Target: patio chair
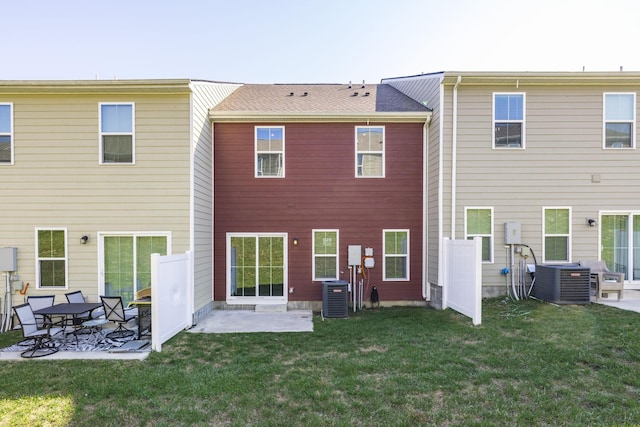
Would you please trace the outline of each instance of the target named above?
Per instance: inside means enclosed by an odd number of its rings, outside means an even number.
[[[55,298],[55,295],[35,296],[31,296],[31,295],[27,297],[27,302],[31,307],[34,312],[41,309],[53,306]],[[42,328],[46,319],[44,315],[35,315],[36,320],[38,328]]]
[[[85,312],[77,316],[78,322],[81,323],[90,320],[98,318],[104,315],[104,308],[101,307],[91,311],[92,312]],[[86,301],[81,290],[64,294],[66,296],[68,303],[85,303]]]
[[[41,327],[38,326],[37,321],[30,304],[26,303],[13,307],[15,313],[19,320],[22,330],[24,339],[34,339],[34,344],[28,349],[21,353],[21,357],[26,358],[33,358],[47,356],[55,353],[59,350],[53,343],[51,337],[64,330],[59,327],[52,327],[48,324]]]
[[[623,298],[624,286],[624,273],[612,272],[607,267],[606,262],[602,261],[580,261],[579,264],[590,268],[590,283],[595,289],[597,299],[601,299],[603,294],[607,294],[610,292],[617,292],[618,301]]]
[[[117,328],[105,336],[108,338],[117,339],[128,337],[134,335],[135,332],[124,327],[129,321],[137,317],[139,311],[135,308],[124,308],[122,298],[121,296],[101,296],[106,319],[114,322],[118,324]]]

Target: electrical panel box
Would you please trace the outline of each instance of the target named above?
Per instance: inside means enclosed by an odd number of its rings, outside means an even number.
[[[348,265],[361,265],[362,254],[362,250],[361,245],[349,245],[348,248]]]
[[[521,224],[516,222],[506,222],[504,225],[505,244],[521,244]]]
[[[4,247],[0,249],[0,272],[13,272],[17,271],[17,248],[13,247]]]

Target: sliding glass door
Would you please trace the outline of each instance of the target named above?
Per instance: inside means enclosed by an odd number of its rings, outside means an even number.
[[[102,273],[103,295],[122,296],[125,305],[134,299],[136,292],[151,285],[151,253],[157,253],[167,256],[168,244],[168,235],[133,234],[102,235]]]
[[[625,274],[625,279],[629,281],[640,281],[640,213],[606,214],[601,216],[601,259],[606,262],[609,269],[613,271],[620,272]]]

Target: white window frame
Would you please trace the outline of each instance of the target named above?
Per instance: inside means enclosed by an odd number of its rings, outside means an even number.
[[[483,239],[488,238],[490,239],[489,250],[489,260],[481,260],[485,264],[494,264],[494,244],[495,240],[494,235],[494,207],[472,206],[470,207],[465,207],[464,216],[464,239],[471,239],[475,237],[480,237]],[[490,234],[486,234],[468,233],[468,212],[472,210],[489,210],[490,212],[491,223],[490,224]]]
[[[9,136],[10,140],[10,162],[0,162],[0,166],[5,165],[14,165],[14,108],[13,103],[9,102],[1,102],[0,106],[9,106],[9,117],[10,121],[9,123],[10,129],[9,127],[9,132],[4,132],[0,131],[0,136]]]
[[[603,95],[603,149],[612,149],[616,150],[625,149],[636,149],[636,92],[605,92]],[[608,95],[626,95],[632,97],[632,120],[607,120],[607,104],[606,100]],[[606,139],[606,127],[608,123],[616,123],[631,124],[631,139],[629,147],[621,147],[607,146]]]
[[[99,131],[99,164],[104,165],[135,165],[136,161],[136,140],[135,136],[136,122],[136,110],[134,102],[100,102],[98,109],[99,117],[98,121]],[[102,110],[103,106],[112,106],[114,105],[131,106],[132,111],[131,113],[132,127],[131,132],[103,132],[102,127]],[[132,158],[131,162],[104,162],[103,149],[104,142],[103,141],[103,136],[110,136],[109,135],[118,136],[116,135],[132,136]]]
[[[542,208],[542,253],[543,263],[549,262],[561,264],[564,263],[570,263],[572,258],[572,211],[571,207],[563,206],[548,206]],[[546,234],[546,210],[568,210],[569,231],[568,234]],[[567,237],[567,260],[554,260],[546,258],[546,237]]]
[[[98,290],[100,295],[105,295],[106,290],[105,281],[105,272],[104,259],[105,255],[104,242],[104,237],[116,237],[120,236],[127,237],[132,237],[134,241],[135,246],[137,237],[165,237],[167,240],[167,256],[172,254],[172,232],[168,231],[110,231],[106,232],[97,232],[98,244],[98,261],[99,271]],[[134,276],[136,275],[135,252],[134,253]]]
[[[382,234],[383,257],[382,262],[382,280],[388,282],[405,282],[410,280],[410,229],[383,229]],[[406,249],[406,254],[387,254],[386,245],[386,232],[405,232],[407,236]],[[386,269],[386,259],[389,257],[402,257],[406,258],[406,278],[387,278]]]
[[[285,126],[254,126],[254,174],[255,178],[285,178],[286,175],[285,170],[285,151],[286,153],[285,144]],[[282,132],[282,151],[258,151],[258,129],[280,129]],[[281,154],[281,164],[282,162],[281,173],[278,175],[261,175],[260,170],[259,154],[265,154],[263,153],[274,154]]]
[[[312,281],[335,280],[339,279],[339,249],[340,245],[339,230],[337,229],[312,229]],[[315,254],[316,242],[316,233],[336,233],[336,254]],[[334,258],[336,262],[336,268],[333,277],[318,277],[316,273],[316,258]]]
[[[288,233],[284,233],[274,232],[275,233],[263,232],[241,233],[228,232],[226,235],[226,257],[225,266],[226,288],[226,302],[231,305],[244,304],[257,304],[261,303],[270,304],[286,304],[288,301],[289,288],[288,287]],[[283,282],[283,296],[231,296],[231,267],[230,269],[232,249],[231,239],[235,237],[253,237],[257,239],[261,237],[280,237],[284,239],[283,249],[284,251],[283,257],[284,261]]]
[[[69,267],[68,256],[68,232],[66,227],[37,227],[35,230],[35,249],[36,283],[36,289],[43,290],[53,290],[68,289],[68,283],[69,279],[68,274]],[[39,239],[38,237],[39,231],[64,231],[64,247],[65,255],[63,258],[57,257],[48,258],[44,257],[42,259],[39,255]],[[65,282],[64,286],[41,286],[41,272],[40,261],[63,260],[65,263]]]
[[[526,92],[494,92],[492,96],[492,149],[524,150],[526,147]],[[496,120],[496,96],[501,96],[503,95],[513,95],[522,96],[522,119],[500,120]],[[502,146],[496,146],[496,135],[495,131],[496,127],[496,123],[521,123],[521,146],[516,147]]]
[[[385,178],[386,172],[386,163],[385,159],[386,145],[386,131],[385,126],[356,126],[354,131],[354,135],[355,161],[355,177],[367,179],[368,178]],[[358,151],[358,131],[364,129],[382,129],[382,149],[379,151]],[[359,160],[359,155],[362,153],[366,153],[381,154],[381,175],[360,175],[361,167]]]

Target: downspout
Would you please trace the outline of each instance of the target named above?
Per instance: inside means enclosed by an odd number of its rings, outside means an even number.
[[[451,179],[451,226],[450,239],[455,239],[456,235],[456,204],[457,172],[457,118],[458,114],[457,107],[457,98],[458,88],[463,77],[459,75],[456,83],[453,89],[453,101],[452,134],[452,156]]]
[[[437,285],[441,287],[443,286],[443,270],[442,266],[443,256],[444,221],[443,216],[443,210],[444,174],[443,170],[444,162],[443,144],[444,136],[443,124],[444,120],[445,103],[443,77],[442,77],[440,82],[439,105],[439,122],[438,126],[439,130],[438,143],[438,194],[437,198],[438,220],[438,266]]]
[[[427,253],[428,249],[428,235],[427,231],[428,223],[428,160],[429,136],[428,132],[431,115],[426,120],[423,126],[423,180],[423,186],[422,190],[423,204],[422,208],[423,210],[422,239],[423,243],[422,254],[422,261],[423,265],[422,272],[422,298],[427,301],[430,300],[430,288],[428,284],[428,270],[429,266]]]

